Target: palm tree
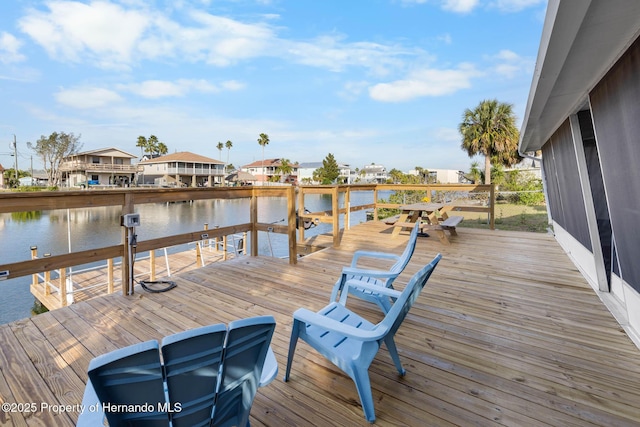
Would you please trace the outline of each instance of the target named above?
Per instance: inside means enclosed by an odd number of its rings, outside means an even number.
[[[222,142],[218,142],[216,146],[216,147],[219,151],[219,158],[221,161],[221,155],[223,147],[224,149],[224,144]]]
[[[163,142],[159,142],[156,147],[157,153],[161,155],[164,155],[168,153],[168,147]]]
[[[491,162],[507,166],[511,166],[521,160],[517,150],[517,146],[519,138],[519,132],[515,124],[515,117],[512,104],[502,103],[495,100],[483,100],[474,110],[466,109],[463,115],[463,120],[458,129],[462,136],[461,148],[466,151],[470,157],[480,154],[485,156],[485,184],[491,184]]]
[[[225,146],[227,149],[228,150],[227,155],[227,165],[229,162],[229,157],[230,149],[231,149],[233,145],[232,141],[228,140],[227,140],[225,144]]]
[[[150,135],[150,136],[147,141],[147,152],[152,153],[150,154],[157,153],[158,151],[158,146],[159,142],[158,138],[154,135]]]
[[[262,169],[263,181],[265,181],[264,176],[265,178],[264,161],[264,147],[270,143],[268,135],[264,133],[260,133],[259,137],[257,141],[262,148]]]
[[[482,172],[479,168],[479,163],[475,161],[471,163],[471,167],[468,176],[473,182],[475,184],[482,180],[481,179]]]
[[[277,169],[277,170],[281,175],[281,177],[280,181],[282,182],[285,180],[285,176],[287,176],[291,174],[293,170],[293,168],[291,162],[287,159],[282,158],[284,159],[281,159],[280,164]]]
[[[144,150],[147,146],[148,143],[146,137],[142,136],[139,136],[137,140],[136,147],[139,147],[141,150],[141,158],[142,158],[144,154]]]

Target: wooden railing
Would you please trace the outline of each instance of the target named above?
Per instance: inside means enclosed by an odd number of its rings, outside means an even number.
[[[0,213],[110,206],[121,206],[121,215],[134,213],[136,206],[141,204],[213,199],[249,199],[250,218],[248,222],[210,229],[204,228],[199,230],[137,242],[137,252],[151,252],[157,249],[209,239],[222,239],[226,236],[241,233],[250,233],[251,256],[258,256],[258,232],[272,232],[286,234],[288,238],[288,257],[290,263],[295,264],[297,259],[297,228],[300,240],[304,241],[304,220],[315,221],[332,224],[334,247],[340,246],[340,216],[344,215],[343,221],[345,230],[349,228],[351,213],[360,210],[373,210],[373,218],[378,220],[378,210],[382,208],[398,208],[402,203],[378,203],[378,193],[385,190],[402,191],[426,191],[427,195],[439,192],[489,192],[489,203],[485,206],[451,203],[454,209],[487,212],[492,230],[494,223],[494,189],[492,185],[421,185],[357,184],[353,185],[314,186],[272,186],[164,189],[133,189],[24,193],[0,193]],[[111,262],[118,257],[122,259],[120,266],[123,273],[130,270],[129,260],[128,228],[122,227],[121,244],[59,255],[42,257],[1,265],[0,272],[6,272],[3,278],[14,278],[97,262]],[[258,222],[258,200],[262,197],[287,197],[287,213],[285,225]],[[331,211],[304,213],[305,196],[312,194],[326,194],[331,196]],[[372,192],[371,202],[351,206],[351,192]],[[128,295],[132,287],[128,274],[122,274],[122,293]],[[296,207],[296,189],[298,193]]]
[[[379,193],[383,191],[418,191],[426,193],[429,197],[441,195],[443,200],[435,200],[446,205],[448,209],[458,211],[487,212],[490,230],[495,228],[495,215],[494,211],[495,199],[495,187],[491,185],[435,184],[417,184],[413,185],[399,184],[355,184],[353,185],[323,186],[300,186],[298,194],[298,215],[301,220],[316,221],[333,224],[333,230],[339,230],[339,215],[344,214],[344,228],[348,230],[350,221],[350,213],[364,209],[373,211],[373,220],[379,220],[379,209],[385,208],[392,209],[397,209],[406,203],[384,203],[379,201]],[[309,194],[321,194],[332,195],[332,210],[328,211],[304,213],[304,196]],[[474,204],[454,199],[450,200],[445,196],[457,192],[486,194],[487,204]],[[372,191],[372,202],[355,206],[351,205],[351,193],[360,191]],[[340,243],[340,236],[339,232],[333,232],[333,245],[337,247]],[[299,223],[299,230],[300,240],[304,240],[304,228]],[[340,194],[343,194],[343,204],[341,207],[338,202]]]

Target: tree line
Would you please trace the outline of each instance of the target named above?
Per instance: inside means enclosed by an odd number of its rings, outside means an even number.
[[[472,163],[467,176],[472,182],[479,182],[483,177],[486,184],[491,183],[492,170],[502,167],[508,167],[520,162],[522,158],[517,149],[519,138],[519,132],[515,125],[516,121],[512,105],[492,99],[482,101],[473,109],[466,109],[463,113],[458,129],[461,136],[461,147],[471,157],[478,155],[484,156],[484,172],[481,171],[477,162]],[[27,142],[28,147],[38,155],[44,166],[50,186],[58,186],[61,180],[60,165],[64,159],[79,152],[82,146],[79,135],[63,132],[54,132],[48,136],[42,135],[35,143]],[[314,171],[313,180],[325,184],[336,183],[340,174],[339,167],[333,154],[329,152],[321,167]],[[169,148],[154,135],[147,137],[140,135],[135,146],[141,149],[141,158],[146,153],[152,155],[166,155]],[[428,182],[429,177],[428,170],[416,166],[417,175],[404,174],[396,169],[392,169],[389,174],[392,182],[411,183],[416,180],[423,183]],[[277,171],[282,175],[274,178],[279,180],[291,174],[294,165],[289,159],[282,159]],[[257,142],[262,148],[262,169],[264,173],[265,147],[271,142],[267,133],[260,133]],[[227,165],[229,165],[229,153],[234,144],[228,139],[226,143],[218,142],[216,147],[219,151],[221,160],[223,147],[227,149]]]

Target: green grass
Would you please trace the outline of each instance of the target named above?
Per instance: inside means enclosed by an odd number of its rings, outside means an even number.
[[[497,203],[495,209],[495,228],[501,230],[540,232],[547,232],[548,227],[548,220],[546,206],[542,205],[538,206],[529,206],[504,203]],[[488,228],[488,215],[484,213],[470,212],[456,212],[451,215],[459,215],[464,217],[464,221],[459,224],[458,227],[481,228]]]

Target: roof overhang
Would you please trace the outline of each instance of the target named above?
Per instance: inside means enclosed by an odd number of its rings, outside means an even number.
[[[549,0],[536,66],[522,127],[519,146],[521,153],[539,150],[565,120],[571,115],[584,108],[588,103],[588,94],[604,76],[637,37],[640,32],[640,0],[618,0],[612,1],[590,0]]]

